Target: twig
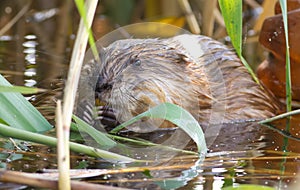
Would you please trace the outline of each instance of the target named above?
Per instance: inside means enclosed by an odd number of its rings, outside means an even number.
[[[72,54],[66,85],[63,100],[63,111],[62,115],[63,115],[62,121],[63,129],[63,137],[65,153],[66,157],[61,158],[67,160],[66,162],[69,162],[69,144],[70,127],[75,100],[76,93],[80,75],[82,65],[87,45],[88,37],[89,33],[86,27],[90,28],[93,20],[97,5],[98,0],[87,0],[85,4],[87,11],[87,23],[85,23],[83,18],[81,18],[78,31],[77,36]],[[67,163],[64,164],[63,170],[67,171],[70,169],[70,165]]]
[[[202,11],[202,18],[203,16],[202,23],[202,33],[205,35],[209,36],[213,36],[214,26],[215,21],[216,19],[216,15],[215,13],[217,9],[217,0],[211,0],[209,1],[205,0],[207,1],[202,1],[203,6]],[[224,24],[223,26],[225,26],[223,19],[222,20]]]
[[[58,184],[57,180],[51,179],[45,179],[41,174],[41,177],[37,177],[36,174],[25,173],[23,172],[9,171],[1,169],[0,172],[0,180],[1,182],[5,182],[21,184],[42,188],[53,189],[58,189]],[[90,183],[77,181],[71,181],[71,186],[72,190],[78,190],[82,189],[97,190],[99,189],[104,190],[125,190],[125,188],[114,187]]]
[[[186,17],[187,21],[192,33],[196,34],[200,34],[200,28],[196,18],[194,14],[188,1],[189,0],[178,0],[178,2]]]
[[[57,145],[57,139],[53,137],[48,136],[36,133],[18,129],[11,126],[11,127],[0,123],[0,134],[4,136],[18,139],[37,143],[47,145],[52,147],[56,147]],[[89,156],[96,157],[101,157],[101,158],[109,160],[113,162],[138,162],[141,160],[135,160],[135,159],[120,155],[110,152],[81,144],[72,142],[69,142],[71,150],[72,150],[79,153],[85,154]]]
[[[75,99],[81,69],[87,45],[88,35],[84,21],[81,19],[79,27],[77,34],[77,37],[74,45],[74,49],[72,55],[67,79],[63,101],[63,125],[66,126],[70,126]],[[97,1],[93,0],[87,0],[86,2],[88,27],[89,26],[90,27],[94,16],[97,4]]]
[[[70,173],[69,169],[70,169],[69,142],[64,139],[64,135],[62,117],[61,101],[59,100],[57,101],[56,116],[56,123],[57,143],[57,158],[58,162],[59,178],[59,189],[70,189]]]
[[[287,132],[284,130],[279,129],[271,125],[267,124],[261,124],[264,126],[278,133],[284,137],[290,139],[298,141],[300,141],[300,138],[296,137],[295,137],[288,132]]]
[[[29,1],[18,13],[14,18],[3,27],[0,31],[0,36],[1,36],[7,31],[22,17],[28,10],[31,4],[31,1]]]
[[[259,8],[260,6],[261,5],[254,0],[245,0],[243,1],[251,7],[251,8],[256,9],[254,8]]]
[[[220,11],[221,10],[215,9],[214,8],[213,12],[215,19],[216,23],[217,23],[223,27],[224,27],[225,30],[225,23],[222,15]]]
[[[268,1],[264,1],[262,5],[263,11],[260,15],[256,22],[254,26],[254,28],[253,28],[256,33],[260,31],[262,27],[264,21],[266,17],[268,17],[272,15],[274,15],[274,11],[273,8],[275,5],[277,1],[278,0],[266,0]]]
[[[276,120],[285,118],[293,115],[300,114],[300,109],[296,109],[298,110],[295,110],[281,114],[271,118],[258,122],[260,124],[270,123],[271,122]]]

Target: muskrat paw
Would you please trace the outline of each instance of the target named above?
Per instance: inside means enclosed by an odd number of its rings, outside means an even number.
[[[81,110],[80,115],[82,116],[82,120],[89,124],[89,125],[93,125],[94,121],[94,114],[95,116],[93,107],[89,102],[83,101],[85,102],[81,102],[81,108],[80,106]]]
[[[117,120],[115,114],[114,116],[114,112],[112,108],[105,106],[98,106],[97,108],[97,112],[98,118],[97,118],[104,126],[106,131],[109,131],[113,129],[120,124]]]

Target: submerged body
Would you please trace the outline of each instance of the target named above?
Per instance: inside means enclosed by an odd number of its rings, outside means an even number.
[[[165,39],[130,39],[117,41],[106,48],[102,56],[102,65],[95,91],[96,97],[106,104],[107,112],[103,112],[103,123],[112,123],[106,121],[115,120],[120,123],[124,122],[137,115],[149,109],[164,102],[168,102],[176,104],[184,108],[192,114],[199,122],[201,126],[247,120],[259,120],[273,116],[278,112],[279,107],[271,95],[254,81],[246,69],[242,64],[234,52],[224,45],[210,38],[197,35],[182,35],[171,38]],[[146,132],[153,129],[153,126],[158,127],[173,127],[170,123],[155,119],[144,119],[134,125],[134,129]]]

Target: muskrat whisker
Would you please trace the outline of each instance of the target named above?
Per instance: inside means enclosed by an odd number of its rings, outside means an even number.
[[[138,91],[136,90],[142,91],[146,89],[142,89],[140,86],[134,86],[134,89],[125,88],[121,89],[120,88],[118,89],[120,92],[119,94],[123,96],[123,98],[120,100],[124,102],[119,102],[123,105],[125,105],[129,103],[132,104],[134,103],[137,107],[136,106],[136,110],[143,110],[147,111],[143,108],[150,106],[147,103],[141,100],[134,95],[132,93],[133,90]],[[126,100],[127,98],[128,102],[125,102],[125,98]],[[137,83],[130,83],[134,85]],[[124,98],[124,95],[125,96],[127,97]],[[136,113],[139,114],[141,113]],[[133,109],[132,111],[134,111]]]

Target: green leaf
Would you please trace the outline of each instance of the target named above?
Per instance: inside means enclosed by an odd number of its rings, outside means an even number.
[[[222,14],[224,18],[224,20],[226,27],[227,32],[230,37],[232,44],[241,60],[241,61],[247,69],[256,83],[260,84],[259,81],[256,76],[252,69],[242,55],[242,0],[219,0],[219,3]]]
[[[79,12],[80,15],[84,22],[86,30],[87,30],[89,35],[88,36],[89,43],[93,54],[95,59],[98,60],[99,60],[99,54],[95,44],[95,40],[93,36],[93,34],[90,27],[88,27],[87,16],[86,8],[84,2],[84,0],[75,0],[75,3]]]
[[[288,29],[287,10],[287,4],[286,0],[279,0],[282,12],[283,18],[284,27],[286,44],[286,82],[286,104],[287,112],[291,111],[292,109],[291,103],[292,101],[291,82],[290,63],[289,46]],[[288,126],[286,130],[289,131],[289,127]]]
[[[257,185],[245,184],[243,185],[233,186],[222,188],[222,190],[251,190],[255,189],[256,190],[275,190],[275,188],[267,186]]]
[[[145,169],[142,173],[147,177],[149,178],[153,178],[153,175],[152,177],[151,173],[149,169]]]
[[[19,129],[14,128],[3,124],[0,124],[0,135],[1,135],[18,139],[42,144],[54,147],[56,147],[57,143],[57,139],[53,137],[48,136]],[[114,162],[131,162],[136,161],[136,162],[140,161],[124,156],[114,153],[88,146],[72,142],[70,142],[70,149],[73,151],[95,157],[100,157],[109,161]]]
[[[241,46],[242,42],[242,0],[219,0],[219,3],[222,14],[224,18],[224,20],[229,37],[230,36],[232,44],[236,51],[239,56],[241,56],[242,50]]]
[[[135,122],[144,117],[157,118],[159,118],[167,120],[175,124],[186,132],[194,141],[197,145],[198,149],[198,152],[204,153],[205,154],[207,150],[204,134],[201,127],[196,119],[188,112],[182,108],[174,104],[168,103],[164,103],[152,108],[145,112],[141,114],[140,114],[126,122],[120,125],[111,131],[111,133],[115,133],[121,129]]]
[[[85,161],[80,161],[79,164],[74,168],[77,169],[84,169],[88,168],[89,164],[89,162],[84,160]]]
[[[104,133],[95,129],[95,128],[89,125],[85,122],[76,116],[73,115],[73,119],[74,119],[76,123],[72,123],[71,126],[73,126],[73,130],[77,132],[78,134],[79,130],[83,131],[88,134],[94,139],[95,139],[98,144],[105,148],[109,148],[114,147],[117,145],[121,145],[121,144],[114,141],[111,139],[120,140],[125,142],[129,142],[137,145],[150,146],[158,146],[163,150],[170,150],[183,152],[183,153],[196,155],[196,152],[185,150],[177,149],[173,147],[166,146],[153,143],[149,141],[143,140],[142,139],[138,140],[120,136]]]
[[[0,86],[0,93],[3,92],[18,92],[24,94],[33,94],[41,92],[45,92],[47,90],[42,89],[29,87],[21,86]]]
[[[110,148],[115,146],[117,143],[108,137],[104,134],[94,128],[79,118],[77,116],[73,115],[73,118],[77,124],[77,128],[80,130],[85,132],[89,134],[99,145]]]
[[[32,104],[27,101],[20,93],[4,92],[6,93],[0,93],[0,118],[7,124],[16,128],[34,132],[41,132],[46,131],[52,129],[52,127],[49,123]],[[0,77],[0,85],[5,86],[12,86],[1,74]]]

